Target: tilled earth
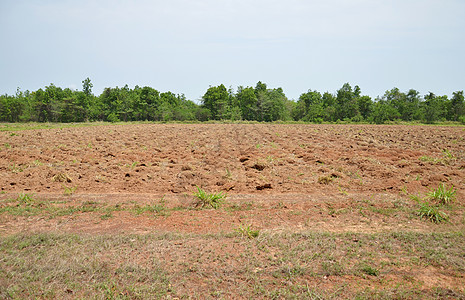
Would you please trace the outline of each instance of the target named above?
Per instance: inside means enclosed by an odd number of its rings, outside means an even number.
[[[108,125],[0,132],[0,236],[43,233],[78,234],[161,234],[165,233],[194,234],[228,234],[246,226],[267,234],[290,233],[344,233],[365,234],[411,232],[422,234],[464,232],[465,222],[465,127],[342,125],[223,124],[131,124],[127,125]],[[445,207],[449,222],[435,224],[417,215],[418,202],[441,185],[456,190],[454,205]],[[445,272],[431,280],[422,280],[420,289],[444,285],[456,291],[465,285],[464,273],[459,270],[452,273]],[[196,209],[194,193],[198,187],[211,193],[222,192],[228,196],[220,209]],[[416,270],[412,276],[425,276],[439,271],[430,266],[424,272]],[[350,283],[361,279],[346,278],[338,279]],[[183,285],[186,296],[193,289]],[[405,275],[402,270],[397,270],[399,279]]]
[[[174,194],[191,193],[198,186],[213,191],[222,190],[232,194],[309,194],[336,193],[341,191],[375,193],[386,192],[395,195],[404,188],[411,192],[423,192],[443,182],[456,186],[459,193],[463,190],[465,174],[465,130],[461,127],[338,125],[241,125],[234,124],[212,125],[157,125],[142,125],[105,126],[23,131],[12,133],[3,131],[0,135],[0,188],[5,192],[63,193],[64,186],[76,187],[76,194],[93,193],[123,193]]]

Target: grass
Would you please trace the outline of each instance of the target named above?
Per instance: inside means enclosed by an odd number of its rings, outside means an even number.
[[[70,187],[64,186],[64,195],[69,196],[73,195],[77,189],[77,187],[76,186],[72,187]]]
[[[437,158],[437,157],[426,156],[422,156],[418,159],[423,162],[428,162],[434,164],[448,165],[452,162],[456,160],[456,158],[448,149],[444,149],[442,152],[442,157]]]
[[[360,266],[360,271],[365,274],[368,275],[372,276],[376,276],[380,275],[380,273],[378,269],[374,267],[371,264],[363,263]]]
[[[21,193],[14,199],[6,199],[0,201],[0,214],[8,214],[14,216],[45,216],[49,218],[53,218],[61,216],[68,216],[80,213],[103,213],[100,218],[103,220],[111,218],[113,212],[120,211],[127,211],[137,215],[146,214],[154,216],[169,216],[172,210],[179,210],[179,208],[167,208],[163,198],[157,202],[149,203],[144,205],[140,205],[136,203],[132,205],[121,205],[123,204],[110,205],[105,202],[87,201],[71,205],[65,201],[56,201],[45,199],[37,198],[32,194]]]
[[[435,223],[440,223],[448,220],[448,215],[439,209],[439,207],[435,205],[429,204],[431,203],[424,201],[426,202],[420,202],[420,207],[418,211],[418,215],[423,218],[427,219]]]
[[[260,233],[260,239],[246,239],[232,234],[197,235],[189,234],[117,235],[86,235],[41,233],[37,234],[20,234],[0,237],[0,299],[68,298],[129,299],[211,298],[316,299],[382,299],[463,298],[465,289],[460,283],[465,269],[463,254],[465,239],[463,232],[449,233],[428,233],[402,232],[369,234],[355,233],[304,232],[300,233],[283,232],[279,233]],[[424,286],[425,267],[443,280]]]
[[[311,122],[297,121],[277,121],[273,122],[243,121],[234,121],[226,120],[216,121],[212,120],[204,122],[196,121],[189,121],[158,121],[154,122],[150,121],[139,121],[115,122],[116,123],[99,121],[91,122],[69,123],[49,123],[51,122],[43,123],[34,122],[22,123],[0,123],[0,131],[11,132],[27,130],[48,129],[59,129],[79,127],[86,127],[97,126],[114,125],[123,126],[121,125],[144,124],[167,124],[165,123],[174,124],[211,124],[315,124]],[[386,122],[385,125],[398,125],[421,126],[437,127],[440,126],[449,126],[453,127],[457,126],[462,127],[464,123],[448,121],[442,122],[437,122],[433,124],[426,124],[416,121],[407,122],[401,121],[396,121],[394,122]],[[364,122],[352,122],[338,121],[337,124],[364,124]],[[324,122],[321,124],[334,124],[334,122]]]
[[[249,239],[253,239],[258,237],[260,233],[260,231],[261,230],[253,229],[251,225],[239,225],[239,226],[236,230],[240,235]]]
[[[145,213],[149,213],[157,215],[166,216],[170,215],[170,210],[166,207],[166,203],[164,199],[164,197],[162,197],[158,202],[158,203],[147,204],[143,206],[139,206],[138,204],[135,204],[133,208],[131,209],[135,214],[139,215]]]
[[[438,187],[438,188],[430,191],[427,196],[422,198],[421,195],[410,195],[410,198],[414,201],[418,203],[419,207],[417,213],[421,218],[424,218],[436,224],[447,221],[449,220],[449,216],[441,210],[441,207],[451,204],[455,199],[456,195],[456,191],[453,187],[448,190],[442,182]]]
[[[334,179],[334,178],[335,177],[327,175],[329,176],[320,176],[317,181],[319,184],[323,184],[327,185],[331,183]]]
[[[222,192],[214,193],[209,193],[197,186],[197,191],[193,194],[196,199],[194,206],[197,208],[212,208],[217,209],[221,207],[224,203],[225,202],[226,194]]]
[[[456,190],[452,187],[448,190],[446,187],[442,182],[438,187],[437,189],[431,191],[428,195],[432,200],[436,201],[440,204],[446,205],[451,203],[455,200],[456,194]]]

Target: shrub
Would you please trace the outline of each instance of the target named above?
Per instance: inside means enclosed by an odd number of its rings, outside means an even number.
[[[460,118],[458,119],[461,124],[465,125],[465,116],[460,116],[462,117],[458,117]]]

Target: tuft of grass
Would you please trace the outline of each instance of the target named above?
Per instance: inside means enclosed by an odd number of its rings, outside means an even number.
[[[109,219],[113,217],[112,214],[112,212],[110,211],[100,216],[101,221],[102,220],[106,220]]]
[[[362,263],[360,266],[360,271],[365,274],[371,276],[379,276],[380,272],[377,268],[374,267],[370,264],[366,263]]]
[[[64,186],[64,195],[69,196],[75,193],[75,192],[77,188],[76,186],[72,187],[70,187]]]
[[[437,164],[448,165],[452,162],[456,160],[456,158],[448,149],[444,149],[442,152],[443,156],[439,158],[428,156],[422,156],[418,159],[423,162],[428,162],[433,164]]]
[[[34,205],[36,201],[33,194],[22,193],[21,192],[15,200],[21,204],[25,204],[27,206],[32,206]]]
[[[163,196],[158,203],[148,204],[144,206],[135,205],[133,209],[134,213],[138,215],[145,213],[154,213],[158,215],[167,216],[171,213],[169,211],[166,206],[166,202],[165,201],[164,196]]]
[[[424,202],[420,202],[420,207],[418,211],[418,215],[423,218],[425,218],[429,220],[434,223],[440,223],[448,220],[448,215],[441,211],[440,211],[438,206],[432,205],[425,201]]]
[[[332,182],[334,178],[331,176],[320,176],[317,181],[319,184],[323,184],[327,185]]]
[[[68,174],[64,173],[58,173],[52,177],[52,180],[55,182],[64,182],[71,183],[72,181],[71,177]]]
[[[197,192],[194,192],[194,196],[196,199],[196,203],[195,201],[194,206],[197,208],[211,208],[209,207],[216,209],[220,208],[225,201],[226,196],[227,195],[222,192],[214,193],[208,193],[197,186]]]
[[[239,225],[239,226],[236,230],[240,235],[249,239],[253,239],[258,237],[260,233],[260,230],[256,229],[252,229],[251,225]]]
[[[428,195],[432,200],[435,200],[444,205],[448,204],[454,201],[456,196],[456,190],[452,187],[448,190],[442,182],[438,187],[437,189],[431,191]]]

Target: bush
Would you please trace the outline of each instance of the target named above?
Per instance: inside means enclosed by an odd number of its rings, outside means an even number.
[[[462,116],[458,118],[458,120],[461,124],[465,125],[465,116]]]

